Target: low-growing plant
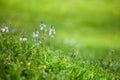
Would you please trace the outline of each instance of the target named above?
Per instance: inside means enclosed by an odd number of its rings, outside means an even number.
[[[115,50],[110,51],[106,57],[96,57],[92,55],[92,52],[96,53],[99,51],[94,49],[95,50],[93,50],[89,48],[80,48],[78,49],[73,46],[75,45],[72,45],[72,47],[65,44],[61,44],[65,46],[58,45],[60,46],[58,48],[54,47],[54,37],[56,33],[54,28],[53,25],[50,25],[50,28],[47,29],[47,27],[43,21],[41,22],[40,23],[40,28],[35,28],[32,33],[32,38],[29,38],[27,34],[26,36],[25,30],[20,32],[13,28],[10,31],[9,26],[5,25],[2,26],[0,34],[0,80],[94,80],[98,79],[103,80],[119,80],[120,78],[120,74],[119,69],[120,71],[120,65],[119,67],[120,61],[115,60]],[[91,53],[90,56],[84,56],[84,53],[89,53],[87,52]]]

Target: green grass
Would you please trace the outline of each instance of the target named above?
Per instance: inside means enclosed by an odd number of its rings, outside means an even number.
[[[119,69],[119,63],[120,65],[119,54],[120,50],[115,49],[115,51],[111,50],[108,48],[106,49],[105,47],[101,48],[88,46],[89,47],[82,47],[78,49],[73,47],[74,46],[68,46],[64,44],[56,45],[50,44],[52,45],[45,44],[45,46],[39,45],[40,46],[35,45],[33,41],[31,40],[26,41],[28,42],[23,42],[19,41],[19,35],[18,33],[14,34],[8,33],[1,33],[0,48],[1,48],[0,55],[0,74],[0,79],[3,80],[29,80],[39,80],[43,79],[50,80],[56,80],[56,79],[60,80],[64,79],[68,80],[73,79],[73,80],[88,79],[92,79],[90,80],[97,79],[108,79],[106,80],[113,79],[120,79],[119,74],[120,76]],[[62,46],[63,45],[64,45],[64,47]]]
[[[0,32],[0,80],[57,80],[112,80],[120,80],[120,74],[120,39],[119,34],[120,36],[120,0],[90,0],[92,1],[84,0],[78,0],[74,1],[64,0],[53,0],[49,1],[45,0],[26,0],[22,1],[18,0],[0,0],[0,29],[4,23],[7,24],[10,30],[9,34]],[[56,34],[54,40],[49,43],[51,44],[45,43],[39,46],[35,45],[33,40],[32,33],[35,27],[39,29],[39,23],[42,19],[48,27],[52,23],[56,29]],[[19,42],[20,34],[21,29],[25,31],[25,35],[29,40],[25,43]],[[17,32],[13,34],[11,32],[12,28],[16,28]],[[11,26],[8,24],[13,24]],[[49,39],[46,40],[49,41]]]

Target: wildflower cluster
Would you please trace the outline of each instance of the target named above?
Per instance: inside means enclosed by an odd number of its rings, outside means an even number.
[[[53,38],[55,34],[56,34],[55,29],[53,25],[50,25],[49,29],[48,30],[46,25],[42,20],[40,23],[40,28],[39,29],[35,28],[32,34],[33,38],[33,40],[35,43],[35,44],[39,45],[45,42],[45,40],[49,38]],[[22,42],[25,42],[29,39],[25,36],[25,32],[23,30],[20,34],[20,36],[19,40]],[[8,33],[9,31],[9,29],[7,25],[3,25],[2,29],[1,27],[1,32],[4,33]],[[10,31],[13,32],[15,32],[15,30]]]
[[[116,80],[120,80],[120,63],[119,56],[118,56],[120,51],[117,49],[112,49],[109,54],[108,52],[107,54],[109,48],[101,49],[103,48],[98,47],[100,51],[100,53],[97,48],[90,46],[84,46],[86,47],[79,45],[75,46],[76,42],[74,40],[66,39],[64,40],[64,44],[68,45],[64,45],[60,44],[55,46],[56,47],[51,46],[52,43],[56,34],[55,29],[53,25],[49,25],[51,26],[47,28],[44,22],[40,22],[40,25],[31,32],[31,36],[28,37],[23,29],[20,33],[14,28],[11,29],[12,26],[4,25],[0,28],[0,74],[0,80],[50,80],[90,80],[88,79],[95,80],[99,79],[112,80],[110,79]],[[90,54],[89,56],[89,52],[91,52]],[[51,41],[50,43],[48,42]],[[107,55],[102,55],[105,54]]]
[[[4,25],[2,29],[1,27],[1,31],[4,33],[5,33],[9,32],[7,25]]]
[[[45,23],[42,21],[40,23],[40,30],[36,28],[35,29],[33,33],[33,37],[36,44],[42,44],[44,41],[45,43],[45,41],[48,37],[49,35],[50,38],[54,37],[55,33],[55,29],[52,24],[51,26],[50,24],[49,32],[47,32],[48,30]],[[50,34],[47,34],[48,33]]]

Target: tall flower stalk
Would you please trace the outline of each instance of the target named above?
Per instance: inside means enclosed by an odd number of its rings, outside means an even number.
[[[42,43],[40,37],[39,32],[35,27],[35,31],[33,33],[33,37],[36,44],[38,45]]]
[[[49,32],[49,36],[50,40],[49,44],[53,46],[54,44],[54,39],[53,38],[55,35],[56,34],[55,29],[53,25],[50,25]]]
[[[43,46],[44,46],[44,45],[46,42],[47,33],[46,35],[47,29],[46,25],[42,20],[40,23],[41,36],[41,38]]]
[[[44,32],[46,31],[46,26],[44,22],[42,20],[40,23],[40,30]]]
[[[55,30],[55,29],[53,25],[50,25],[49,34],[49,35],[52,39],[56,33]]]

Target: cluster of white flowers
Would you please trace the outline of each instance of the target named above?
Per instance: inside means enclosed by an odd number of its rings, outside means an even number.
[[[40,23],[40,31],[41,29],[40,33],[42,31],[41,35],[37,29],[35,29],[35,31],[33,33],[33,37],[35,42],[38,44],[39,43],[40,44],[46,39],[47,35],[47,29],[46,25],[42,20]],[[50,36],[50,38],[53,38],[55,34],[56,34],[55,29],[53,25],[50,25],[49,32],[48,31],[48,36]],[[39,34],[40,34],[40,35],[39,36]]]
[[[27,39],[26,37],[22,37],[21,36],[20,41],[24,42],[28,40]]]
[[[40,33],[42,31],[41,35],[39,32],[39,29],[38,31],[36,27],[34,31],[33,34],[34,41],[38,44],[40,44],[46,39],[47,35],[47,29],[46,25],[42,20],[40,23]],[[53,25],[50,25],[49,32],[48,31],[48,36],[50,36],[50,38],[54,37],[55,33],[56,35],[55,29]],[[24,31],[21,31],[21,34],[20,41],[25,42],[28,40],[24,35]],[[8,28],[5,24],[3,28],[1,28],[1,32],[5,33],[9,32]],[[15,32],[17,30],[13,29],[12,32]]]
[[[49,35],[51,38],[54,37],[55,33],[56,35],[55,29],[53,25],[50,25],[49,31]],[[44,30],[47,31],[46,26],[42,20],[40,23],[40,30]]]
[[[1,29],[2,32],[7,32],[5,33],[9,32],[8,27],[6,25],[2,28]]]

